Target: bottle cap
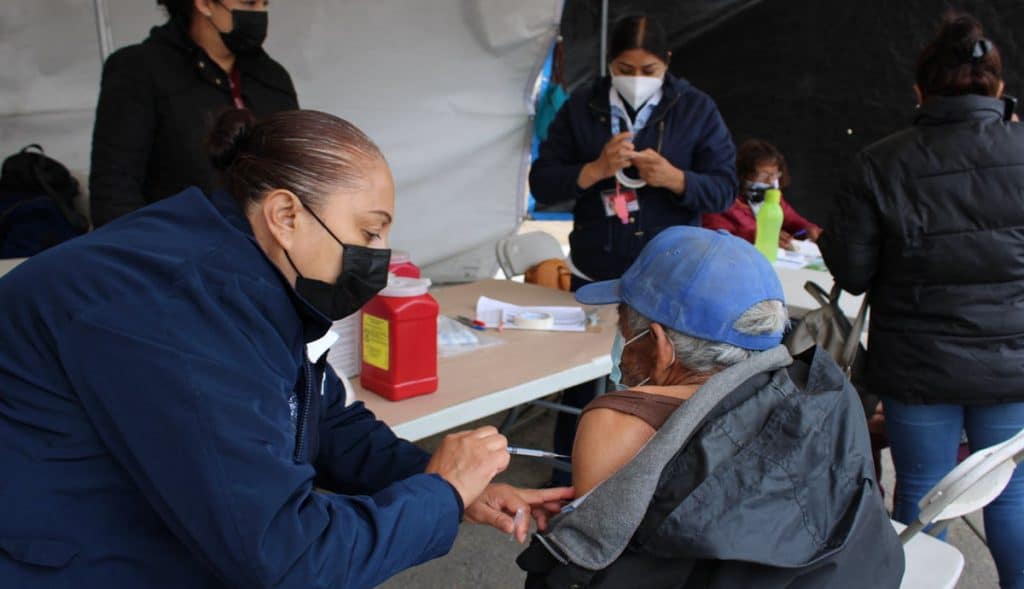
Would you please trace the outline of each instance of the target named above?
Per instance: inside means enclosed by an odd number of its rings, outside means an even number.
[[[428,293],[432,281],[428,278],[410,278],[397,276],[393,274],[389,274],[387,286],[379,293],[379,296],[399,298],[404,298],[420,296]]]
[[[390,263],[392,266],[411,262],[411,257],[409,253],[405,251],[401,250],[392,250],[391,254]]]
[[[781,191],[776,188],[772,188],[765,191],[765,202],[770,203],[779,204],[781,200]]]

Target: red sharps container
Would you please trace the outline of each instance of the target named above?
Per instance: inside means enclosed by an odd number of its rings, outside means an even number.
[[[438,386],[437,369],[437,325],[439,306],[435,299],[428,294],[431,280],[391,276],[387,287],[362,308],[362,370],[359,378],[363,387],[393,401],[435,392]]]

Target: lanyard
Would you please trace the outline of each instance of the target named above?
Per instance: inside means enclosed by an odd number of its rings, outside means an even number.
[[[232,95],[233,103],[236,109],[244,109],[246,106],[241,95],[241,78],[240,71],[236,62],[228,77],[230,90]]]
[[[635,122],[630,120],[623,102],[621,98],[614,88],[610,88],[609,101],[611,113],[611,132],[613,136],[621,132],[621,121],[624,121],[628,131],[636,135],[646,126],[663,96],[663,92],[660,88],[641,108],[637,113]]]

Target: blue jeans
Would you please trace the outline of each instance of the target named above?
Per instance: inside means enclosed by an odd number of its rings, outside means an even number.
[[[906,524],[916,518],[919,512],[917,502],[957,464],[957,453],[962,431],[966,431],[972,452],[1005,441],[1024,428],[1024,403],[1007,403],[992,405],[908,405],[891,398],[883,398],[887,428],[896,474],[893,518]],[[1019,466],[1003,493],[983,510],[987,541],[998,570],[1003,589],[1024,589],[1024,467]]]

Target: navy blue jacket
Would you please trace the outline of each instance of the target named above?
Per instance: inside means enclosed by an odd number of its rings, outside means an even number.
[[[580,190],[576,182],[583,165],[597,159],[611,137],[609,97],[610,79],[606,77],[575,91],[556,116],[530,172],[530,188],[538,203],[554,203],[575,200],[573,232],[570,236],[572,261],[578,269],[594,280],[618,279],[636,258],[645,244],[666,228],[677,225],[700,226],[701,214],[725,211],[731,206],[737,192],[735,149],[729,132],[713,100],[684,80],[667,74],[663,89],[663,97],[648,123],[633,139],[636,151],[653,148],[686,174],[686,186],[682,196],[662,188],[643,187],[638,192],[640,210],[631,223],[623,225],[617,217],[607,217],[601,197],[603,191],[616,188],[614,179],[606,179],[585,190]]]
[[[436,475],[422,474],[429,455],[395,435],[360,403],[345,408],[341,383],[324,362],[309,363],[304,345],[325,333],[330,323],[300,299],[254,241],[250,227],[226,194],[209,198],[194,188],[30,259],[0,280],[0,473],[0,586],[24,588],[370,587],[406,568],[449,551],[462,513],[452,486]]]

